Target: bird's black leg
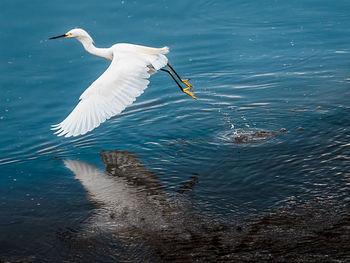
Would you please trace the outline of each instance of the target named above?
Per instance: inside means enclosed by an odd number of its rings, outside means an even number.
[[[172,72],[166,69],[160,69],[160,70],[168,73],[176,83],[181,90],[183,93],[184,91],[182,87],[178,82],[172,73]]]
[[[167,63],[167,64],[171,70],[172,71],[170,71],[166,69],[161,69],[161,70],[166,72],[170,74],[173,79],[179,87],[181,90],[183,92],[190,96],[194,99],[197,99],[191,91],[190,93],[189,88],[192,91],[192,85],[188,83],[189,79],[182,79],[176,72],[170,64],[171,63]],[[179,80],[187,86],[187,88],[183,89],[179,83],[174,76],[173,73],[176,75]]]
[[[192,92],[193,90],[192,91],[192,86],[188,81],[191,79],[182,79],[174,69],[169,62],[168,64],[167,62],[167,65],[171,70],[176,75],[180,81],[186,85],[189,89],[191,89]]]

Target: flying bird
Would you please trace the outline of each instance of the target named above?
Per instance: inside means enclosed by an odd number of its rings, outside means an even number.
[[[74,38],[81,42],[86,51],[94,55],[111,61],[110,65],[105,72],[86,89],[80,97],[80,101],[70,114],[60,123],[52,126],[52,130],[56,130],[55,135],[68,137],[82,135],[94,129],[107,120],[123,111],[128,106],[132,104],[144,91],[149,83],[148,78],[159,70],[167,72],[177,84],[181,91],[196,99],[193,93],[192,85],[189,83],[189,79],[182,79],[170,64],[165,54],[169,52],[169,47],[156,48],[124,43],[119,43],[114,45],[109,48],[98,48],[94,46],[92,37],[83,29],[76,28],[62,35],[52,37],[49,39],[66,38]],[[183,88],[180,83],[184,84],[187,88]],[[163,69],[166,65],[170,69]]]

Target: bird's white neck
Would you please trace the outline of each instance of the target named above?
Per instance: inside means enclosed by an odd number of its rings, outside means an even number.
[[[87,52],[91,53],[90,54],[104,58],[108,60],[112,60],[113,58],[113,54],[111,49],[109,48],[98,48],[94,46],[92,39],[84,38],[77,38],[82,44]]]

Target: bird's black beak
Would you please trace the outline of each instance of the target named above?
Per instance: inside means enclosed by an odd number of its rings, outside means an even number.
[[[69,34],[65,34],[61,35],[49,38],[49,40],[60,38],[64,38],[69,36]]]

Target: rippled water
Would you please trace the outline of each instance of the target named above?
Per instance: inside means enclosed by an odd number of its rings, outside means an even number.
[[[172,239],[179,244],[189,244],[189,237],[198,236],[201,242],[178,250],[180,255],[185,250],[213,261],[212,254],[197,249],[212,243],[212,233],[222,233],[288,205],[314,203],[335,207],[335,211],[326,221],[332,222],[349,209],[350,165],[350,61],[350,3],[346,1],[264,1],[198,1],[191,3],[184,1],[107,1],[103,2],[89,1],[79,4],[63,1],[55,2],[37,1],[33,2],[4,0],[0,20],[0,67],[1,71],[0,86],[0,260],[46,261],[84,261],[84,255],[107,262],[115,260],[134,261],[169,259],[165,255],[174,256],[167,245]],[[194,100],[179,91],[167,74],[160,72],[152,76],[149,89],[121,114],[86,135],[71,139],[56,137],[50,130],[50,125],[60,122],[73,109],[80,95],[108,66],[108,62],[87,54],[78,42],[71,40],[46,41],[49,37],[64,33],[74,27],[82,27],[90,33],[99,47],[109,46],[117,42],[127,42],[159,47],[166,45],[170,47],[169,60],[181,76],[191,78],[198,101]],[[77,171],[67,168],[63,159],[94,169],[101,178],[95,182],[106,182],[106,187],[89,189],[82,179],[75,180]],[[104,150],[123,155],[127,162],[107,161]],[[105,191],[119,193],[97,197]],[[90,170],[85,168],[79,172],[87,176]],[[130,215],[142,221],[130,221]]]

